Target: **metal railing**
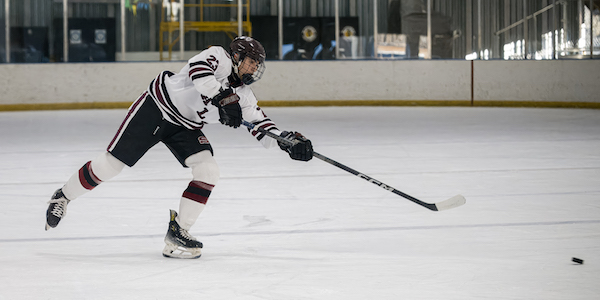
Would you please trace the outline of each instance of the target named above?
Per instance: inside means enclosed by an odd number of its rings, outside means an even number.
[[[184,57],[185,32],[193,31],[204,32],[225,32],[232,40],[236,35],[239,36],[245,32],[250,36],[252,32],[252,25],[250,21],[250,0],[237,0],[237,3],[220,4],[218,3],[206,3],[202,0],[198,3],[190,3],[186,4],[184,0],[180,0],[179,9],[179,19],[175,21],[175,10],[171,8],[169,17],[165,12],[163,6],[161,10],[161,21],[159,35],[159,59],[164,61],[163,53],[165,45],[164,38],[164,33],[168,34],[166,43],[169,61],[172,57],[172,51],[175,44],[179,41],[180,57]],[[204,11],[207,8],[237,8],[237,22],[227,21],[209,21],[204,18]],[[195,9],[199,12],[198,20],[184,20],[185,9]],[[173,39],[173,33],[178,31],[179,35]],[[243,17],[243,12],[244,8],[246,11],[245,20]],[[171,0],[171,3],[175,2]]]

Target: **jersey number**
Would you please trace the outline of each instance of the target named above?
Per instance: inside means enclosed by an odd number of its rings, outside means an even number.
[[[218,66],[219,62],[216,58],[215,56],[211,55],[206,59],[207,62],[210,66],[213,71],[217,71],[216,70]]]

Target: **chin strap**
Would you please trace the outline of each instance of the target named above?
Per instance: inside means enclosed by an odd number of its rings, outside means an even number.
[[[231,88],[237,88],[243,85],[244,84],[237,74],[238,73],[233,72],[228,76],[228,80]]]
[[[239,65],[242,63],[233,58],[232,56],[232,65],[233,71],[231,75],[232,76],[234,77],[232,81],[231,77],[229,80],[232,87],[238,87],[242,85],[243,84],[249,85],[255,81],[255,77],[251,74],[244,74],[244,75],[240,77],[239,74]],[[239,86],[234,86],[234,82],[236,85],[238,81],[242,81],[240,82],[243,83],[238,85]]]
[[[232,59],[232,62],[233,72],[237,75],[239,71],[239,64],[241,64],[234,59]]]
[[[243,84],[248,85],[254,82],[255,80],[253,75],[251,74],[245,74],[240,78],[237,71],[237,67],[234,66],[232,73],[228,78],[231,87],[236,88],[242,86]]]
[[[241,80],[244,84],[249,85],[255,81],[253,75],[249,74],[244,74],[241,79]]]
[[[240,86],[244,84],[248,84],[253,83],[254,79],[252,75],[246,74],[240,78],[239,73],[239,65],[242,63],[233,58],[232,56],[232,70],[233,68],[232,74],[228,77],[230,84],[230,86],[235,88]],[[248,78],[248,75],[249,75],[250,78]]]

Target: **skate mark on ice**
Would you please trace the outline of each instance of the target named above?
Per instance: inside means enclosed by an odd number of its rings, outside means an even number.
[[[250,223],[244,227],[251,227],[258,226],[267,225],[272,223],[272,221],[268,219],[264,216],[254,216],[244,215],[243,218],[246,221]]]
[[[295,224],[291,225],[294,226],[301,226],[311,224],[321,223],[325,222],[329,222],[333,220],[334,219],[328,218],[319,218],[319,219],[312,221]]]

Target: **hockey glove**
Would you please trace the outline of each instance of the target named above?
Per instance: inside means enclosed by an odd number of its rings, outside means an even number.
[[[279,135],[292,143],[287,143],[279,141],[278,140],[278,144],[282,150],[288,152],[290,158],[295,160],[308,161],[312,159],[313,155],[313,149],[311,141],[298,132],[290,132],[284,131]]]
[[[230,88],[222,91],[211,99],[212,104],[218,108],[220,117],[219,121],[223,124],[231,127],[236,128],[240,126],[242,122],[242,113],[241,108],[239,104],[239,96]]]

